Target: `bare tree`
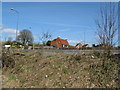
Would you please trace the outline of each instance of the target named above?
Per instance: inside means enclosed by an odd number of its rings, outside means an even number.
[[[99,44],[101,44],[105,47],[110,47],[115,45],[116,44],[115,40],[115,36],[117,31],[117,11],[116,4],[114,3],[108,3],[110,4],[106,4],[105,7],[100,8],[100,16],[96,21],[97,29],[97,33],[99,40]]]
[[[107,71],[106,66],[109,64],[107,63],[111,61],[108,61],[112,59],[110,57],[112,53],[111,52],[112,47],[117,43],[116,37],[116,33],[118,29],[118,25],[117,21],[118,23],[117,18],[118,20],[117,16],[118,17],[117,13],[118,15],[116,3],[108,3],[103,5],[105,5],[105,6],[100,8],[100,15],[98,19],[96,20],[97,30],[98,40],[99,46],[100,46],[104,47],[102,48],[104,51],[100,53],[99,53],[101,57],[102,55],[101,61],[102,61],[101,65],[102,63],[102,68],[101,72],[108,73],[108,69]],[[99,82],[101,82],[100,80]],[[101,79],[101,76],[100,77]]]
[[[30,31],[26,29],[23,30],[19,32],[21,33],[17,36],[17,40],[21,42],[21,43],[25,45],[33,43],[33,39],[34,39],[31,31]]]
[[[48,32],[44,32],[41,39],[44,46],[45,44],[46,46],[47,41],[51,39],[52,36],[53,35]]]
[[[97,28],[98,42],[100,45],[104,50],[104,51],[105,52],[101,53],[103,57],[102,61],[103,71],[104,69],[105,64],[106,66],[106,61],[107,61],[109,57],[110,59],[111,52],[111,48],[116,44],[117,40],[115,42],[115,38],[118,27],[117,22],[117,16],[118,18],[117,14],[117,10],[116,5],[118,4],[112,3],[108,3],[110,4],[106,4],[104,7],[100,8],[100,15],[98,19],[96,21]]]

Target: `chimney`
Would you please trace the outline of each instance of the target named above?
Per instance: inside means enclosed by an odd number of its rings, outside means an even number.
[[[67,41],[67,38],[64,39]]]
[[[60,36],[57,37],[60,38]]]

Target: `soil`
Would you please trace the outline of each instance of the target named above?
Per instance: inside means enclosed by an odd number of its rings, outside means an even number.
[[[2,78],[3,76],[3,87],[6,88],[117,88],[118,86],[118,84],[116,80],[118,79],[117,75],[118,69],[118,63],[108,60],[107,59],[105,68],[106,67],[103,71],[102,63],[102,59],[104,58],[97,57],[97,56],[93,54],[77,53],[69,53],[71,54],[63,53],[49,53],[29,52],[25,52],[23,53],[19,52],[15,52],[11,54],[7,53],[5,53],[5,59],[3,59],[4,61],[3,73]],[[5,62],[10,62],[8,61],[12,61],[12,63],[7,63]]]

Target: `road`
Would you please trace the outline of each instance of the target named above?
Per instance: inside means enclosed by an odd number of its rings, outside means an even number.
[[[10,51],[15,51],[28,52],[36,52],[49,53],[60,53],[58,52],[63,53],[76,53],[89,52],[87,53],[96,52],[104,52],[104,50],[61,50],[57,49],[53,50],[52,49],[46,50],[48,49],[44,50],[46,49],[40,50],[31,50],[26,49],[22,50],[12,50]],[[120,50],[112,50],[110,51],[114,54],[116,54],[120,53]]]

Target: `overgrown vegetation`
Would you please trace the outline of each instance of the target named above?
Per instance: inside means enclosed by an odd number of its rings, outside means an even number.
[[[118,82],[118,77],[119,63],[115,61],[116,57],[115,55],[110,55],[112,56],[108,58],[110,59],[105,60],[104,66],[103,68],[102,60],[105,57],[102,57],[102,53],[76,53],[68,53],[70,54],[64,53],[49,53],[29,52],[15,52],[11,53],[5,53],[4,61],[5,60],[7,55],[7,59],[11,59],[15,62],[13,68],[3,67],[3,87],[5,87],[16,88],[21,87],[26,88],[24,87],[31,88],[31,87],[38,88],[54,88],[52,87],[57,88],[117,88],[119,87]],[[116,58],[119,59],[119,58],[120,57]]]
[[[3,53],[2,54],[2,67],[4,67],[13,68],[15,64],[15,61],[13,57],[15,57],[8,52],[5,52]]]

